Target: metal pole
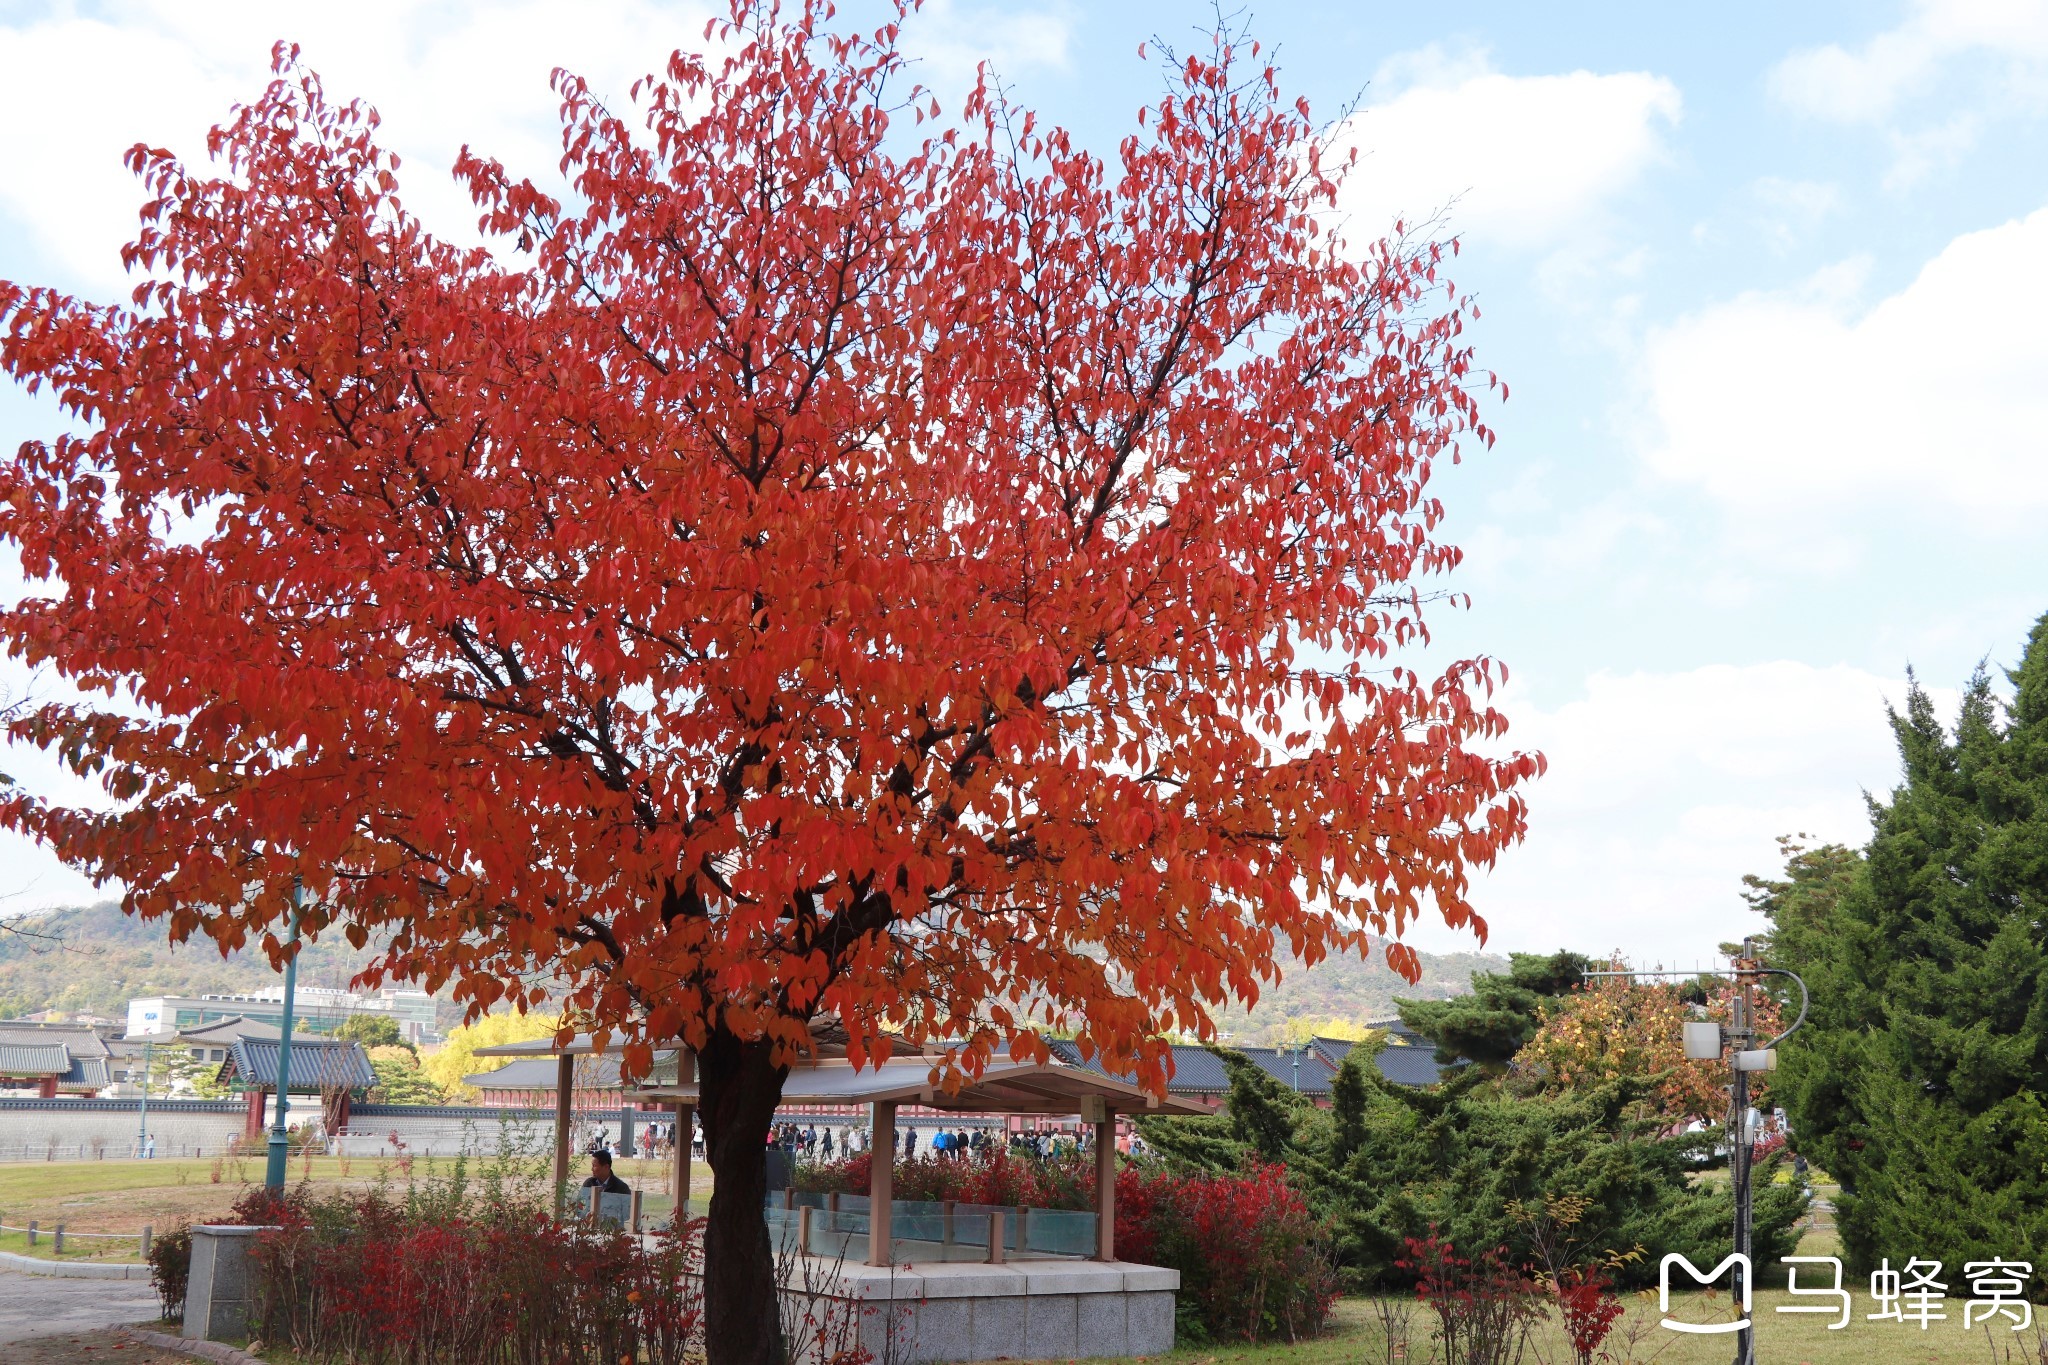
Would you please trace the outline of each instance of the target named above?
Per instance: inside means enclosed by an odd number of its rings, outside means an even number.
[[[1730,1110],[1726,1127],[1729,1141],[1734,1250],[1746,1259],[1737,1266],[1733,1288],[1738,1308],[1745,1290],[1754,1279],[1753,1267],[1746,1278],[1741,1268],[1753,1255],[1753,1151],[1747,1113],[1750,1109],[1748,1074],[1739,1068],[1739,1054],[1746,1050],[1771,1051],[1791,1037],[1807,1020],[1810,997],[1805,981],[1791,970],[1766,967],[1755,957],[1753,939],[1745,938],[1741,952],[1726,971],[1709,972],[1608,970],[1584,973],[1587,978],[1687,977],[1717,975],[1733,977],[1736,987],[1731,1003],[1731,1026],[1723,1033],[1731,1067]],[[1788,1028],[1757,1046],[1755,1027],[1755,993],[1766,976],[1786,977],[1801,991],[1799,1014]],[[1756,1365],[1753,1328],[1739,1329],[1734,1365]]]
[[[288,957],[286,965],[277,1079],[275,1116],[268,1142],[265,1187],[280,1195],[285,1187],[288,1165],[288,1144],[287,1125],[291,1043],[294,1026],[294,1007],[296,960],[303,900],[302,888],[295,877],[292,894],[292,905],[287,943]]]
[[[1734,1226],[1734,1251],[1744,1259],[1736,1267],[1735,1302],[1739,1311],[1745,1295],[1754,1293],[1747,1281],[1753,1279],[1753,1269],[1746,1270],[1752,1253],[1751,1182],[1752,1153],[1748,1120],[1749,1102],[1748,1072],[1733,1068],[1731,1090],[1730,1161]],[[1729,1031],[1732,1055],[1737,1058],[1753,1039],[1752,995],[1759,965],[1754,958],[1751,941],[1745,937],[1741,956],[1733,964],[1737,984],[1731,1003],[1732,1026]],[[1737,1331],[1734,1365],[1755,1365],[1753,1326]]]
[[[150,1075],[153,1064],[153,1042],[145,1041],[143,1070],[139,1111],[137,1157],[143,1156],[147,1139],[147,1125],[148,1091]]]

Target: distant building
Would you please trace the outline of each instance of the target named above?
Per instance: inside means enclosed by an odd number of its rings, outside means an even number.
[[[294,1014],[306,1031],[318,1035],[333,1035],[345,1020],[360,1015],[388,1017],[396,1023],[402,1038],[417,1045],[440,1041],[435,1025],[435,1001],[429,993],[418,989],[385,987],[373,996],[330,988],[299,986],[294,993]],[[283,988],[278,986],[247,994],[136,998],[128,1002],[127,1037],[162,1039],[173,1034],[185,1034],[202,1026],[237,1018],[278,1028],[282,1025]]]
[[[482,1104],[491,1107],[553,1109],[557,1103],[558,1061],[552,1057],[520,1058],[494,1070],[466,1075],[463,1083],[479,1090]],[[575,1109],[596,1109],[618,1106],[624,1097],[619,1059],[604,1055],[586,1055],[575,1058],[571,1104]]]
[[[1436,1085],[1450,1068],[1436,1061],[1435,1044],[1409,1027],[1397,1016],[1367,1021],[1369,1027],[1386,1034],[1386,1044],[1373,1057],[1374,1064],[1384,1078],[1393,1083],[1413,1087]],[[1356,1043],[1346,1040],[1316,1037],[1309,1046],[1323,1057],[1333,1069],[1340,1067]]]
[[[0,1020],[0,1091],[28,1091],[41,1098],[55,1098],[63,1094],[92,1098],[112,1083],[109,1067],[109,1048],[96,1030],[85,1024]]]
[[[323,1132],[338,1134],[347,1129],[354,1092],[375,1085],[375,1075],[365,1051],[357,1042],[295,1035],[282,1087],[288,1092],[319,1095]],[[265,1039],[249,1036],[236,1037],[227,1047],[227,1055],[216,1077],[218,1083],[246,1096],[245,1137],[256,1140],[262,1135],[269,1098],[280,1089],[282,1041],[280,1035]]]
[[[238,1014],[192,1027],[178,1030],[171,1040],[190,1049],[195,1059],[203,1062],[220,1063],[226,1061],[234,1042],[245,1039],[275,1042],[283,1036],[280,1027]]]
[[[1239,1047],[1233,1048],[1284,1088],[1296,1090],[1321,1108],[1329,1105],[1331,1083],[1355,1042],[1318,1036],[1302,1047]],[[1382,1077],[1395,1084],[1420,1088],[1438,1083],[1445,1069],[1435,1062],[1433,1045],[1395,1019],[1373,1021],[1370,1026],[1387,1034],[1386,1043],[1372,1058]],[[1166,1089],[1170,1094],[1220,1109],[1229,1095],[1229,1080],[1221,1059],[1200,1045],[1174,1044],[1171,1048],[1175,1069]],[[1099,1062],[1082,1060],[1076,1045],[1057,1039],[1048,1043],[1055,1057],[1067,1064],[1101,1072]]]

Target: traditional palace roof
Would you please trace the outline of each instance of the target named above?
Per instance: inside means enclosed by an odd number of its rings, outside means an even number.
[[[101,1036],[89,1025],[8,1020],[0,1022],[0,1080],[30,1080],[40,1082],[54,1078],[59,1093],[91,1094],[111,1084],[107,1063],[110,1051]]]
[[[375,1084],[375,1077],[365,1050],[356,1042],[294,1035],[291,1045],[289,1087],[291,1091],[308,1092],[365,1087]],[[221,1083],[238,1082],[246,1088],[276,1089],[278,1081],[281,1039],[235,1038],[217,1076]]]

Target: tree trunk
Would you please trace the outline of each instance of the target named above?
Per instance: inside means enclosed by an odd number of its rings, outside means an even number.
[[[706,1365],[784,1365],[773,1256],[763,1211],[766,1188],[766,1141],[788,1069],[772,1065],[770,1044],[743,1042],[722,1028],[714,1032],[697,1057],[706,1156],[715,1178],[704,1234]]]

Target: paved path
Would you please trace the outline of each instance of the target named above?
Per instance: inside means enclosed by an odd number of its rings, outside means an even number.
[[[158,1312],[158,1299],[147,1281],[55,1278],[0,1269],[0,1345],[57,1334],[78,1333],[154,1319]]]

